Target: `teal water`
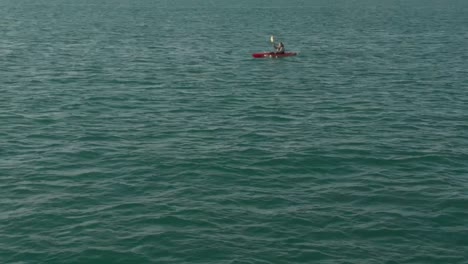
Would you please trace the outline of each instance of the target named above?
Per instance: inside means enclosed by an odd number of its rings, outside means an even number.
[[[378,263],[468,263],[468,1],[381,0],[241,1],[59,0],[0,0],[0,263]],[[285,43],[287,50],[300,52],[296,58],[252,60],[251,53],[270,50],[269,36],[273,34]]]

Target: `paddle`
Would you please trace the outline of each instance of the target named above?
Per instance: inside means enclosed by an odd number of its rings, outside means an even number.
[[[273,45],[273,50],[276,50],[275,43],[275,37],[274,39],[273,35],[271,35],[270,38],[271,45]],[[273,52],[274,54],[274,51]]]

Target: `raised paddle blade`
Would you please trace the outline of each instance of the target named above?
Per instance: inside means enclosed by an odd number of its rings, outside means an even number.
[[[271,43],[274,43],[274,37],[275,36],[271,35],[270,40]]]

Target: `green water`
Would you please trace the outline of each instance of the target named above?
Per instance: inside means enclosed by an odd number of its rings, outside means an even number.
[[[468,2],[419,0],[252,1],[72,0],[0,0],[0,263],[358,263],[468,263]],[[299,52],[299,56],[281,59],[253,60],[251,53],[271,50],[270,34],[285,43],[287,50]]]

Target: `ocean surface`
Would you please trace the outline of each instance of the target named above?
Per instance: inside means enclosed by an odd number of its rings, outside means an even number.
[[[0,0],[0,263],[201,263],[205,264],[276,263],[387,263],[468,263],[468,0],[399,0],[211,0],[39,0]],[[270,35],[285,43],[286,50],[299,52],[299,56],[280,59],[252,59],[251,53],[271,50]]]

